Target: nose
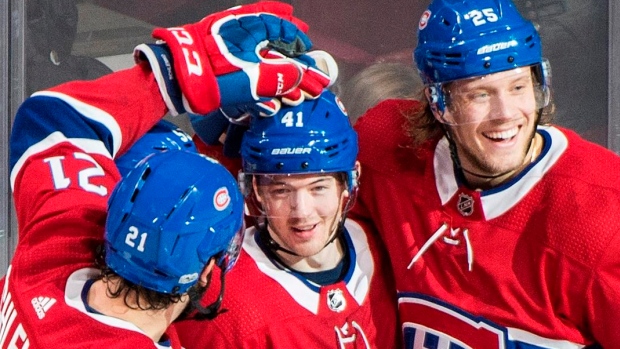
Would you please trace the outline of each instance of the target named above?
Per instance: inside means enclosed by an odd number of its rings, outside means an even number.
[[[513,97],[507,94],[499,94],[492,97],[490,115],[491,119],[513,119],[518,115],[518,111],[520,107],[517,100]]]
[[[311,195],[307,191],[301,190],[291,195],[290,200],[291,211],[291,215],[295,218],[300,218],[309,216],[313,207],[313,199]]]

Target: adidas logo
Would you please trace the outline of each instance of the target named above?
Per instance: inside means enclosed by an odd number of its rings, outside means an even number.
[[[41,297],[36,297],[31,300],[33,307],[36,312],[39,319],[43,319],[44,318],[46,313],[56,302],[56,300],[52,298],[39,296]]]

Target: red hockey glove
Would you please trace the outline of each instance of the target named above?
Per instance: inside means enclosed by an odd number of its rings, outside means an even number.
[[[293,93],[309,84],[299,85],[303,81],[315,81],[313,77],[306,77],[298,62],[286,57],[266,59],[257,54],[268,45],[300,54],[305,53],[311,46],[311,40],[302,32],[308,28],[303,22],[292,16],[292,6],[278,2],[261,2],[255,4],[236,7],[206,17],[197,23],[174,28],[158,28],[153,31],[153,36],[164,41],[166,45],[141,45],[136,48],[136,60],[147,58],[157,79],[165,101],[173,116],[186,111],[198,114],[206,114],[221,106],[263,102],[269,102],[272,98]],[[166,57],[167,50],[172,59]]]
[[[338,74],[338,69],[337,64],[333,57],[328,53],[324,51],[317,50],[308,52],[305,54],[300,54],[294,55],[293,61],[299,66],[303,73],[301,81],[297,88],[286,94],[281,97],[282,102],[289,105],[297,105],[301,103],[306,99],[315,99],[320,96],[324,89],[331,86],[337,80]],[[287,57],[280,52],[272,49],[262,51],[261,54],[265,59],[283,59]],[[273,115],[268,112],[269,102],[264,102],[257,105],[262,108],[261,114]]]

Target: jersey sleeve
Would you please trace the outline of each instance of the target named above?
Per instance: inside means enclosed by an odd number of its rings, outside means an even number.
[[[22,104],[17,112],[10,140],[10,177],[21,234],[34,224],[79,206],[94,205],[105,209],[108,197],[119,177],[113,158],[124,151],[162,117],[166,111],[152,74],[139,66],[111,74],[96,80],[70,82],[51,89],[35,93]]]

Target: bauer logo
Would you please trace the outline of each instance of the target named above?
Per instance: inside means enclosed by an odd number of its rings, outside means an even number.
[[[311,148],[307,147],[298,147],[296,148],[278,148],[272,149],[271,154],[272,155],[293,155],[306,154],[310,154],[311,152]]]
[[[222,211],[228,207],[230,203],[231,199],[227,188],[225,187],[221,187],[216,191],[214,195],[213,202],[214,206],[217,211]]]
[[[486,54],[511,48],[518,46],[518,42],[516,40],[512,40],[507,42],[502,42],[489,45],[486,45],[481,47],[477,50],[477,54],[480,55]]]

